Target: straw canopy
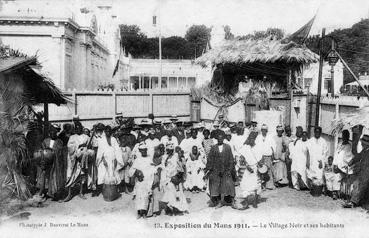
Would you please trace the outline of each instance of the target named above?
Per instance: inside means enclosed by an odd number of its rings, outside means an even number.
[[[53,103],[57,105],[66,104],[68,100],[67,99],[60,90],[61,89],[57,88],[53,82],[42,74],[39,69],[40,67],[36,56],[30,57],[18,51],[7,48],[0,46],[0,74],[4,75],[4,80],[9,79],[15,79],[12,77],[6,77],[9,75],[17,75],[21,76],[25,86],[24,91],[24,96],[28,99],[27,101],[32,104],[47,103]]]
[[[340,119],[332,121],[333,125],[333,129],[332,134],[340,133],[343,129],[347,128],[351,128],[358,125],[361,125],[367,128],[369,128],[369,105],[365,107],[355,109],[355,111],[349,114],[345,115],[343,115]]]
[[[300,65],[314,63],[318,61],[318,55],[314,53],[305,46],[290,42],[285,44],[278,40],[263,39],[261,40],[253,40],[233,40],[227,41],[221,46],[213,49],[196,59],[195,63],[205,66],[210,62],[212,65],[225,64],[253,64],[257,63],[266,64],[278,64],[280,63],[288,65]]]

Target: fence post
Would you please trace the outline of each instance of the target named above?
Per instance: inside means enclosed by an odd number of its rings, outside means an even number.
[[[150,91],[149,94],[149,115],[151,112],[151,114],[155,113],[153,111],[153,92]]]
[[[77,102],[77,94],[74,90],[72,93],[72,98],[74,102],[74,114],[77,115],[78,115]]]
[[[340,101],[336,100],[335,107],[335,120],[337,121],[339,118],[339,106],[340,108],[339,102]],[[338,143],[338,134],[336,131],[334,139],[334,150],[332,154],[334,153],[337,147]]]

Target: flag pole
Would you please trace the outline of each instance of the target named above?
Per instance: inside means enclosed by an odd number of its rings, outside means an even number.
[[[161,89],[162,73],[162,52],[161,35],[161,0],[157,0],[159,1],[159,7],[158,7],[159,12],[158,16],[159,14],[159,20],[158,18],[159,22],[159,63],[160,67],[159,74],[159,79],[158,81],[159,85],[159,89]]]

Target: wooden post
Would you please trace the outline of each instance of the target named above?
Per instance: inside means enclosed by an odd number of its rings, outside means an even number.
[[[48,135],[49,129],[48,125],[49,121],[49,112],[48,103],[44,103],[44,137],[46,138]]]
[[[325,28],[323,28],[322,31],[322,35],[320,47],[319,52],[320,58],[319,63],[319,67],[318,86],[317,99],[316,108],[315,123],[315,127],[319,126],[320,108],[321,93],[322,81],[322,73],[324,60],[323,57],[323,39],[325,36]]]
[[[290,102],[289,119],[289,123],[288,123],[291,127],[292,129],[292,117],[293,101],[293,95],[292,78],[292,71],[293,70],[289,69],[288,74],[288,87]]]

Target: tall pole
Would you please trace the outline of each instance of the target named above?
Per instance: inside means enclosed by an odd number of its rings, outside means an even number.
[[[323,28],[322,31],[322,35],[320,45],[319,53],[320,57],[319,63],[319,67],[318,86],[317,99],[316,106],[315,125],[315,127],[318,127],[319,125],[320,106],[321,91],[322,83],[322,76],[323,60],[323,40],[325,36],[325,28]]]
[[[334,64],[331,64],[331,94],[333,98],[335,94],[334,79]],[[335,49],[335,43],[333,39],[332,40],[332,44],[331,42],[332,48],[331,48],[333,52]]]
[[[159,89],[161,89],[162,73],[162,52],[161,35],[161,0],[159,0],[159,20],[158,18],[159,22],[159,63],[160,67],[159,74]]]

